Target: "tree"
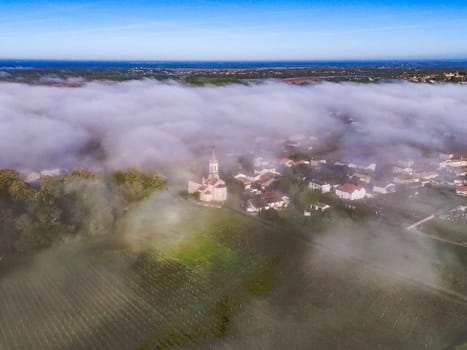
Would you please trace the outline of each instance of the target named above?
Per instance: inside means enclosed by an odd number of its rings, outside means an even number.
[[[165,185],[165,180],[159,174],[151,174],[132,168],[131,168],[126,171],[114,171],[111,176],[111,181],[117,193],[122,197],[124,201],[128,203],[144,199],[156,191],[161,190]]]

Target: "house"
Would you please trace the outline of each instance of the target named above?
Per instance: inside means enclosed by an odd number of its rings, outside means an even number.
[[[457,186],[456,189],[456,194],[460,196],[466,196],[467,198],[467,186]]]
[[[55,169],[46,169],[39,172],[23,172],[23,173],[25,177],[25,182],[32,185],[36,185],[40,184],[43,177],[51,176],[49,177],[57,176],[61,176],[65,174],[67,170],[57,168]]]
[[[419,183],[420,181],[420,180],[417,176],[408,174],[399,174],[393,178],[393,181],[398,184],[412,184]]]
[[[402,167],[396,166],[394,167],[393,168],[393,172],[396,174],[412,175],[414,171],[414,169],[410,167]]]
[[[451,154],[440,153],[439,156],[439,160],[442,161],[450,160],[454,158],[454,154],[450,153]]]
[[[243,185],[245,190],[247,190],[250,188],[253,181],[253,178],[241,173],[233,176],[238,181]]]
[[[279,161],[279,163],[285,166],[289,167],[303,165],[310,165],[310,161],[308,160],[299,160],[295,161],[286,157],[285,158],[281,158]]]
[[[331,208],[330,206],[324,203],[318,202],[315,203],[310,205],[310,208],[315,211],[319,212],[323,212]]]
[[[259,156],[259,157],[254,158],[253,165],[256,167],[266,167],[271,165],[271,162],[269,160],[265,159],[264,158]]]
[[[372,178],[370,175],[365,174],[357,172],[350,177],[351,178],[355,178],[361,183],[365,183],[367,184],[371,182]]]
[[[64,172],[62,169],[56,168],[57,169],[52,169],[42,170],[40,173],[41,177],[48,176],[60,176],[64,174]]]
[[[271,191],[263,194],[261,198],[266,202],[269,207],[277,210],[282,208],[287,207],[290,202],[289,198],[283,194],[277,191]]]
[[[285,158],[281,158],[279,161],[280,164],[288,167],[292,167],[294,162],[294,161],[288,158],[284,157]]]
[[[327,163],[328,162],[324,159],[319,160],[311,159],[309,162],[312,167],[318,167],[322,166],[322,165]]]
[[[421,183],[424,184],[426,184],[432,182],[432,180],[438,177],[440,175],[436,172],[432,171],[421,171],[413,174],[413,176],[419,178]]]
[[[41,177],[40,173],[36,172],[31,172],[25,175],[25,179],[24,181],[29,184],[39,184],[41,179]]]
[[[373,192],[376,193],[384,194],[393,193],[395,192],[395,184],[391,183],[374,183],[373,186]]]
[[[279,171],[278,173],[275,168],[268,168],[270,169],[255,170],[255,176],[253,180],[253,182],[259,185],[260,185],[263,190],[267,189],[271,184],[278,180],[280,176],[280,175]]]
[[[453,158],[445,160],[440,162],[440,166],[441,170],[443,168],[452,169],[460,167],[467,167],[467,157],[461,156],[459,157]]]
[[[369,164],[367,165],[365,164],[349,163],[346,165],[350,168],[364,170],[375,172],[376,168],[376,164],[374,163]]]
[[[467,176],[467,166],[462,166],[458,167],[452,168],[450,169],[456,176],[460,177],[461,176]]]
[[[207,202],[225,202],[227,198],[227,188],[225,182],[219,176],[219,164],[216,158],[215,151],[213,149],[211,157],[209,161],[209,174],[207,178],[200,178],[202,179],[192,178],[188,183],[188,192],[191,194],[198,193],[200,201]]]
[[[254,198],[247,200],[245,208],[248,213],[254,214],[259,213],[264,210],[274,209],[277,210],[287,207],[290,201],[288,197],[284,195],[279,192],[273,191],[275,192],[267,192],[259,197]]]
[[[313,190],[317,190],[322,192],[320,193],[325,193],[330,192],[331,189],[331,185],[328,183],[327,182],[315,179],[312,179],[309,183],[309,188]]]
[[[250,176],[240,173],[234,176],[235,179],[244,185],[244,189],[250,191],[254,189],[252,192],[257,192],[256,189],[260,192],[266,190],[273,183],[278,180],[280,176],[280,172],[277,172],[275,168],[268,168],[260,170],[255,170],[255,176]]]
[[[338,185],[335,190],[335,193],[339,198],[347,200],[357,200],[365,198],[366,194],[366,190],[362,187],[352,184],[347,183],[342,185]]]
[[[418,177],[423,180],[430,180],[435,178],[439,176],[439,175],[437,172],[433,171],[419,171],[414,174],[414,175]]]
[[[295,161],[293,165],[295,166],[304,165],[310,165],[310,161],[306,160],[297,160],[299,161]]]
[[[266,203],[258,197],[256,198],[254,198],[247,200],[245,207],[245,209],[248,213],[255,214],[267,209],[269,209],[270,208],[266,208]]]

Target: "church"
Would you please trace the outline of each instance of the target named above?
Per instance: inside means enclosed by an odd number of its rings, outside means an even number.
[[[219,163],[216,157],[214,149],[213,149],[211,157],[209,161],[209,173],[207,178],[197,179],[193,179],[189,180],[188,185],[188,191],[190,194],[199,193],[199,197],[200,201],[207,202],[225,202],[227,198],[227,188],[224,180],[221,179],[219,175]]]

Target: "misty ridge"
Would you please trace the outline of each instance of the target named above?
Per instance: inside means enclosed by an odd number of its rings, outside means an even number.
[[[178,173],[192,167],[214,144],[221,154],[241,154],[251,152],[259,138],[269,139],[271,157],[278,157],[275,151],[279,142],[288,136],[301,135],[334,140],[333,158],[356,161],[362,158],[373,160],[393,160],[403,157],[415,159],[429,157],[431,151],[444,151],[467,145],[466,135],[467,96],[466,87],[454,85],[430,85],[393,82],[367,85],[347,83],[321,83],[305,86],[297,86],[271,81],[247,85],[238,85],[193,87],[173,82],[162,82],[145,80],[118,83],[92,82],[77,88],[56,87],[7,83],[0,83],[0,168],[10,167],[23,170],[38,170],[55,167],[70,168],[82,166],[113,169],[132,166],[152,170],[176,166]],[[356,128],[350,130],[336,115],[350,116]]]

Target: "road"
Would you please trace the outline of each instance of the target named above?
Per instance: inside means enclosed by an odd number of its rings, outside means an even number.
[[[408,229],[409,232],[423,236],[425,236],[425,237],[445,243],[458,246],[460,247],[467,248],[467,244],[461,243],[451,240],[439,237],[431,234],[425,233],[419,230],[415,229]]]
[[[437,214],[433,214],[429,216],[407,227],[406,226],[406,230],[414,234],[424,236],[433,240],[436,240],[445,243],[465,248],[467,248],[467,244],[462,243],[451,240],[434,235],[423,232],[417,229],[417,225],[418,226],[428,221],[432,220],[435,216]]]
[[[431,215],[411,225],[407,227],[407,230],[411,230],[424,223],[425,222],[432,220],[435,216],[434,214]]]

